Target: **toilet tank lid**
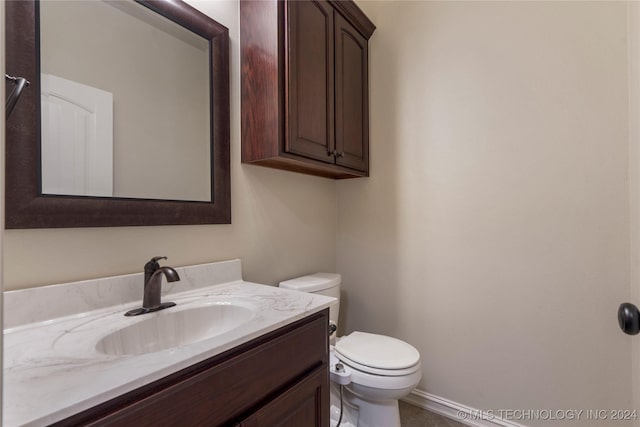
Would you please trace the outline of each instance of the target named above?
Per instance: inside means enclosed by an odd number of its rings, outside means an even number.
[[[281,282],[278,285],[283,288],[295,290],[303,292],[315,292],[325,290],[336,286],[341,283],[341,275],[334,273],[317,273]]]

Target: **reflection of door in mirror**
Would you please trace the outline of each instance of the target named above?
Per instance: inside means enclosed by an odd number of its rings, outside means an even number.
[[[98,196],[109,197],[113,196],[113,97],[111,93],[54,76],[41,73],[41,115],[42,137],[41,141],[42,171],[42,194],[52,194]]]
[[[48,74],[57,82],[65,82],[66,90],[75,85],[72,96],[59,94],[55,97],[42,93],[42,194],[104,196],[109,197],[178,200],[211,201],[211,182],[210,67],[209,44],[206,39],[132,1],[108,1],[40,1],[40,25],[42,88],[44,92]],[[106,124],[107,116],[94,110],[97,93],[112,93],[112,125]]]

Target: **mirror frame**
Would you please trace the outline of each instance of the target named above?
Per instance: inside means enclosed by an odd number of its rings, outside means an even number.
[[[134,0],[141,4],[207,39],[210,47],[211,168],[211,202],[48,195],[41,194],[41,168],[40,141],[41,137],[39,11],[38,0],[5,1],[6,37],[6,74],[24,77],[31,83],[23,92],[6,124],[5,229],[176,225],[197,224],[231,224],[230,177],[229,51],[229,36],[227,28],[180,0]]]

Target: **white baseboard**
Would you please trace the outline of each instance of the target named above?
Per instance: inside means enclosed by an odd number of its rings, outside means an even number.
[[[491,413],[472,408],[450,400],[416,389],[414,389],[409,395],[402,399],[403,401],[438,414],[466,425],[474,427],[526,427],[526,426],[507,420],[505,420]]]

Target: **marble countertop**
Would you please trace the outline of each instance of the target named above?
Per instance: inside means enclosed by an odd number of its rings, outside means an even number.
[[[170,299],[179,305],[163,312],[199,303],[206,299],[218,302],[234,302],[254,307],[255,315],[239,327],[204,340],[187,345],[147,354],[116,356],[102,354],[96,350],[96,343],[108,333],[162,312],[127,318],[123,313],[138,306],[140,302],[127,302],[50,319],[16,325],[4,331],[4,395],[3,426],[42,426],[58,421],[230,349],[328,307],[335,299],[318,295],[303,293],[247,282],[239,278],[233,281],[206,286],[194,286],[190,290],[171,294]]]

